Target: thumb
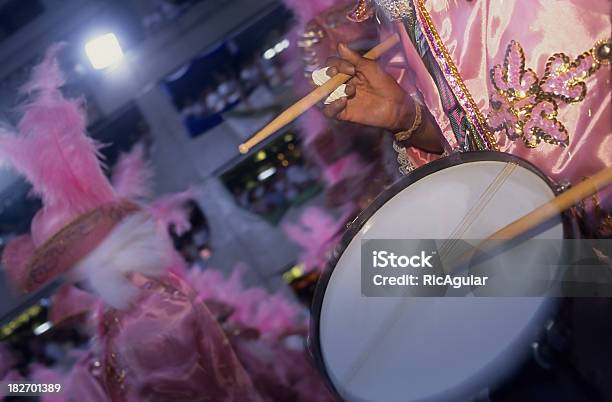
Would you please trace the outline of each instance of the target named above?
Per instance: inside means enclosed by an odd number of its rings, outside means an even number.
[[[346,60],[355,66],[362,64],[362,63],[368,59],[363,58],[360,54],[350,49],[347,45],[343,43],[339,43],[337,49],[339,54],[341,58]]]

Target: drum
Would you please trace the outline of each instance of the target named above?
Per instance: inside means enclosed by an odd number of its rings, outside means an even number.
[[[471,401],[485,390],[495,387],[528,358],[533,343],[556,308],[555,298],[539,297],[364,297],[361,292],[360,253],[361,239],[447,239],[456,235],[466,215],[471,214],[471,221],[460,234],[463,239],[483,239],[556,196],[556,190],[543,174],[526,161],[507,154],[492,152],[474,152],[452,155],[430,163],[412,172],[386,191],[352,223],[335,252],[317,287],[313,308],[310,342],[315,361],[335,392],[345,401],[436,401]],[[570,235],[569,227],[560,216],[537,234],[535,238],[562,239]],[[483,204],[483,194],[491,195]],[[391,313],[396,316],[388,326]]]

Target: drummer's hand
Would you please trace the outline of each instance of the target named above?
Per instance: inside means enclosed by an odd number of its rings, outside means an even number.
[[[338,44],[338,51],[339,57],[331,57],[327,62],[327,75],[332,77],[340,72],[354,77],[348,81],[345,91],[348,97],[343,97],[325,106],[323,111],[326,116],[340,120],[388,129],[393,132],[407,129],[407,122],[411,122],[412,99],[398,84],[395,79],[380,68],[376,62],[364,58],[343,44]]]

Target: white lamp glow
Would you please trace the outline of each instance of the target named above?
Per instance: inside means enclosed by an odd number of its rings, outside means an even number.
[[[92,65],[96,69],[104,69],[120,62],[123,57],[123,52],[116,36],[112,33],[107,33],[96,38],[88,42],[85,46],[86,53]]]
[[[44,322],[46,323],[41,324],[33,329],[33,333],[38,336],[42,334],[48,330],[52,327],[52,323],[48,321]]]
[[[272,166],[259,173],[257,177],[259,181],[263,181],[270,177],[276,173],[276,168]]]
[[[276,56],[276,52],[273,48],[269,48],[271,49],[268,49],[264,52],[263,57],[267,60],[269,60]]]

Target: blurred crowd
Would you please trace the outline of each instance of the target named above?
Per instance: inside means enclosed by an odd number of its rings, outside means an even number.
[[[319,174],[314,166],[306,165],[302,165],[295,163],[286,168],[278,167],[271,167],[272,176],[266,180],[258,181],[255,186],[248,188],[235,187],[233,191],[235,198],[240,206],[252,212],[263,215],[267,215],[279,210],[284,210],[297,200],[300,195],[309,188],[315,186],[318,181]]]
[[[283,72],[275,63],[267,63],[264,59],[256,57],[244,63],[237,69],[227,66],[221,69],[213,74],[213,83],[205,85],[196,97],[189,96],[184,99],[180,108],[180,115],[187,126],[193,119],[200,119],[223,112],[243,102],[248,106],[254,106],[249,104],[249,95],[258,85],[262,84],[270,89],[279,85],[283,80]]]
[[[172,22],[182,15],[194,5],[203,0],[156,0],[152,2],[151,10],[142,17],[142,24],[148,35],[158,31]]]

